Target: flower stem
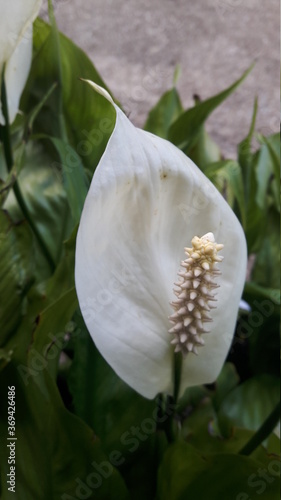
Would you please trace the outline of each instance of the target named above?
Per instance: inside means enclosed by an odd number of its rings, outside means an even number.
[[[180,387],[181,378],[182,366],[182,357],[183,357],[181,352],[177,352],[179,353],[174,353],[173,364],[173,373],[174,387],[174,391],[173,396],[174,404],[176,404],[178,399]]]
[[[171,396],[167,395],[166,404],[166,413],[168,416],[167,420],[165,422],[164,429],[167,439],[168,443],[172,443],[174,442],[176,438],[174,430],[174,412],[175,414],[174,405],[174,398]]]
[[[4,153],[5,158],[8,172],[10,172],[14,164],[12,151],[8,109],[6,88],[5,83],[4,75],[5,69],[5,64],[1,76],[1,99],[2,111],[5,121],[5,125],[1,126],[3,143]],[[17,181],[16,181],[13,186],[15,196],[24,216],[28,223],[40,246],[42,251],[46,258],[53,273],[56,266],[54,261],[41,235],[33,221],[21,192],[20,188]]]
[[[174,442],[176,438],[176,434],[174,428],[174,420],[175,410],[178,399],[180,387],[182,366],[182,353],[174,353],[173,360],[173,386],[174,384],[173,396],[168,395],[166,401],[166,413],[168,417],[165,423],[164,428],[168,442],[170,443]]]
[[[244,455],[249,455],[268,437],[277,425],[280,418],[280,400],[274,409],[265,421],[244,447],[239,451],[239,454]]]

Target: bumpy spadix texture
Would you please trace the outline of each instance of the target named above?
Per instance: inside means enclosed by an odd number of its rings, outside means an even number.
[[[0,0],[0,75],[2,75],[2,71],[5,63],[5,81],[7,94],[9,118],[11,124],[14,120],[18,110],[20,97],[27,79],[31,64],[32,54],[32,24],[38,13],[43,0]],[[4,124],[4,118],[2,112],[0,102],[0,124]]]
[[[214,290],[218,288],[217,279],[220,272],[216,267],[217,263],[222,261],[224,257],[218,256],[218,252],[222,249],[224,245],[216,243],[213,233],[208,233],[200,238],[195,236],[192,240],[192,248],[185,248],[186,259],[182,261],[181,265],[183,269],[178,272],[178,280],[175,284],[177,289],[174,289],[175,297],[171,304],[175,312],[169,318],[173,326],[169,331],[174,337],[171,343],[175,345],[175,352],[181,352],[184,356],[190,352],[198,355],[198,347],[206,344],[202,336],[211,331],[206,329],[204,324],[213,320],[210,314],[211,309],[215,308],[212,302],[216,301]]]
[[[181,387],[181,393],[189,386],[213,382],[219,374],[231,343],[246,272],[246,246],[242,228],[229,206],[211,183],[188,157],[167,141],[134,127],[120,109],[115,105],[106,91],[91,82],[94,88],[112,103],[116,111],[116,123],[106,149],[95,172],[84,207],[77,238],[75,279],[80,308],[89,331],[99,351],[120,377],[143,396],[151,399],[159,392],[173,393],[173,360],[175,347],[170,343],[174,335],[168,332],[171,327],[169,317],[172,313],[171,302],[175,301],[174,284],[177,278],[181,261],[189,258],[183,250],[196,236],[201,237],[212,231],[216,242],[224,245],[223,253],[224,259],[218,266],[222,274],[211,278],[220,286],[216,290],[216,308],[211,311],[212,322],[208,323],[209,334],[203,335],[205,346],[201,348],[198,356],[191,354],[183,357]]]

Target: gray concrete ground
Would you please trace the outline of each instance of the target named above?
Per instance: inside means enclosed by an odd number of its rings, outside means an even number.
[[[207,128],[213,138],[217,140],[226,156],[234,156],[237,143],[246,135],[251,118],[254,96],[259,97],[258,130],[267,135],[279,129],[279,0],[171,0],[55,0],[54,5],[59,28],[85,50],[114,94],[121,102],[135,124],[142,127],[149,110],[157,101],[161,94],[171,86],[176,63],[180,63],[181,71],[178,88],[185,107],[193,104],[192,96],[196,93],[204,99],[220,91],[237,79],[252,62],[257,61],[254,69],[241,88],[216,111],[208,121]]]

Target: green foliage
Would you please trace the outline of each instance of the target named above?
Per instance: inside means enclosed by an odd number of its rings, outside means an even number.
[[[275,472],[278,461],[273,465],[268,456],[262,461],[227,453],[213,454],[200,453],[187,443],[179,442],[171,446],[167,451],[159,470],[158,481],[158,500],[164,500],[172,498],[176,500],[183,500],[187,498],[205,498],[207,493],[209,500],[239,498],[250,499],[248,498],[258,499],[260,494],[263,493],[263,498],[269,500],[277,500],[279,492],[278,480]],[[265,479],[261,480],[258,471],[262,469],[268,469],[269,483]]]
[[[115,124],[115,114],[110,104],[79,79],[90,79],[106,88],[96,69],[84,53],[56,29],[53,16],[51,26],[39,19],[35,20],[32,68],[21,100],[22,115],[18,116],[11,129],[13,165],[6,163],[3,144],[5,133],[0,125],[0,279],[0,394],[5,406],[8,385],[16,386],[17,456],[17,482],[21,497],[30,500],[87,498],[104,499],[204,499],[244,500],[258,498],[275,500],[278,489],[277,471],[279,440],[273,433],[249,458],[238,454],[271,412],[278,401],[279,341],[279,216],[280,212],[279,189],[279,140],[276,133],[264,138],[254,132],[258,108],[256,100],[248,136],[239,144],[237,159],[227,159],[205,129],[206,119],[245,79],[251,67],[232,86],[185,111],[175,86],[164,94],[149,113],[144,129],[173,142],[192,158],[228,201],[243,225],[249,252],[253,258],[253,268],[243,296],[252,308],[248,314],[240,316],[233,345],[232,361],[225,364],[216,382],[210,387],[194,387],[187,390],[176,406],[165,406],[163,396],[154,401],[145,400],[120,380],[100,355],[90,338],[78,307],[74,281],[76,231],[91,177],[104,151]],[[4,445],[0,451],[2,487],[2,499],[10,498],[6,488],[7,449]],[[247,376],[241,376],[241,360],[234,357],[238,346],[245,349]],[[7,424],[5,410],[0,417],[1,435],[6,443]],[[166,438],[168,426],[178,437],[172,446]],[[258,147],[252,148],[255,137],[259,142]]]

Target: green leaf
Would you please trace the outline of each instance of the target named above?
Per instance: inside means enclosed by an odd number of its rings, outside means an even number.
[[[205,169],[209,164],[221,161],[221,153],[220,149],[217,144],[213,141],[203,126],[201,126],[198,136],[192,147],[187,150],[186,152],[188,155],[201,170],[205,173]]]
[[[22,141],[14,151],[14,164],[12,168],[8,174],[4,166],[4,158],[2,165],[0,160],[0,206],[3,207],[11,189],[15,184],[23,165],[24,156],[25,152],[25,145]]]
[[[267,139],[263,137],[264,144],[262,145],[258,155],[258,158],[256,168],[257,186],[256,201],[262,210],[266,207],[268,191],[273,181],[275,186],[274,193],[277,208],[280,212],[280,201],[277,187],[280,183],[280,151],[276,151],[276,145],[274,148],[274,142],[279,147],[279,138],[277,134]]]
[[[246,208],[246,235],[248,250],[249,253],[257,253],[262,244],[267,222],[267,206],[265,209],[261,209],[257,202],[256,198],[257,188],[256,169],[259,158],[259,150],[248,160],[248,165],[247,180],[244,179]]]
[[[13,353],[13,351],[11,350],[8,351],[8,350],[0,348],[0,371],[11,361]]]
[[[68,202],[65,190],[62,183],[61,174],[54,159],[58,159],[54,155],[54,151],[51,155],[42,144],[31,140],[25,147],[25,153],[23,161],[23,165],[18,178],[19,186],[29,212],[29,214],[41,235],[43,239],[47,244],[54,261],[57,263],[60,258],[62,250],[62,243],[70,234],[73,229],[74,224],[70,214]],[[40,280],[47,278],[50,274],[50,270],[48,265],[36,240],[34,238],[34,247],[31,251],[35,264],[37,279]],[[22,221],[24,217],[12,192],[10,192],[4,206],[15,223]]]
[[[235,427],[229,418],[223,412],[215,411],[212,399],[214,396],[210,395],[200,401],[197,405],[187,406],[183,416],[181,437],[200,452],[204,449],[204,453],[237,453],[253,435],[253,431],[243,428],[239,428]],[[263,460],[266,451],[260,447],[253,453],[253,457],[258,459]],[[276,441],[267,444],[267,449],[268,453],[276,450]]]
[[[118,498],[123,500],[128,499],[127,491],[124,483],[118,472],[102,451],[100,443],[90,428],[83,422],[64,408],[56,387],[46,372],[40,371],[40,386],[46,387],[43,394],[34,380],[29,379],[27,386],[16,370],[16,366],[10,363],[2,373],[0,384],[0,390],[1,400],[7,400],[7,386],[15,385],[16,401],[16,492],[20,492],[20,496],[26,500],[64,499],[83,498],[99,500],[108,500]],[[2,484],[3,484],[2,499],[8,500],[11,495],[7,488],[7,473],[9,472],[8,457],[9,448],[2,446],[0,452]],[[2,414],[0,421],[1,436],[7,436],[7,416]]]
[[[176,411],[180,415],[185,414],[187,410],[189,411],[193,409],[199,405],[206,397],[209,397],[209,391],[203,386],[195,386],[186,389],[184,393],[181,397],[177,405]]]
[[[33,275],[34,267],[32,260],[32,239],[30,231],[25,223],[15,225],[8,215],[4,212],[0,210],[0,259],[1,263],[0,274],[0,343],[2,347],[19,323],[24,312],[24,306],[23,301],[26,294],[34,279]]]
[[[252,69],[252,65],[235,83],[220,93],[198,104],[184,112],[170,127],[169,132],[168,139],[183,150],[188,147],[200,131],[201,126],[216,107],[224,101],[244,80]]]
[[[63,175],[63,179],[69,205],[72,216],[75,223],[79,222],[89,186],[80,157],[70,145],[59,139],[53,137],[49,137],[59,153]]]
[[[280,139],[279,134],[275,134],[267,138],[263,137],[263,141],[266,143],[270,157],[271,157],[272,170],[275,177],[271,180],[270,188],[271,187],[274,199],[275,206],[276,210],[280,213]]]
[[[16,332],[8,342],[5,352],[9,354],[13,349],[13,358],[1,372],[0,389],[0,399],[7,400],[7,385],[14,385],[16,389],[17,424],[16,429],[18,439],[16,444],[17,470],[17,487],[23,497],[27,500],[51,498],[78,498],[82,491],[82,481],[88,498],[102,499],[128,498],[124,483],[115,468],[101,450],[101,445],[91,429],[78,418],[67,411],[63,405],[56,387],[54,378],[56,371],[52,365],[52,360],[56,361],[62,346],[58,345],[57,354],[48,349],[49,333],[54,333],[58,342],[62,338],[57,334],[62,331],[68,318],[72,316],[76,301],[73,281],[75,242],[75,233],[67,244],[61,261],[53,277],[44,284],[31,288],[26,298],[27,302],[26,312]],[[7,461],[7,447],[2,447],[0,452],[2,483],[6,485]],[[0,420],[0,434],[6,438],[7,428],[7,414],[2,413]],[[5,487],[3,499],[8,499],[8,492]]]
[[[225,160],[210,164],[203,170],[205,174],[226,197],[229,204],[233,207],[233,199],[235,198],[238,204],[241,221],[244,227],[246,227],[246,213],[244,193],[243,180],[240,166],[235,160]]]
[[[50,367],[50,370],[53,371],[53,376],[56,380],[57,370],[57,365],[60,353],[67,343],[66,337],[70,334],[73,327],[70,321],[74,313],[78,306],[78,301],[74,287],[62,294],[63,295],[39,314],[36,319],[37,326],[33,334],[32,342],[29,349],[28,358],[28,364],[32,369],[32,365],[37,363],[40,357],[40,362],[46,369]],[[70,333],[68,331],[70,327]]]
[[[242,500],[259,500],[261,492],[263,500],[277,500],[279,487],[278,472],[278,462],[277,457],[273,459],[267,458],[265,471],[269,477],[269,481],[262,480],[259,471],[264,468],[264,463],[245,457],[226,453],[218,454],[201,454],[185,442],[177,442],[167,450],[159,470],[158,479],[158,494],[157,499],[162,500],[174,499],[172,500],[202,499],[207,497],[211,500],[231,499]]]
[[[270,375],[263,374],[247,380],[228,394],[228,395],[221,403],[220,410],[224,415],[228,416],[235,425],[239,427],[244,427],[251,430],[257,430],[266,419],[279,401],[280,395],[280,384],[278,378]]]
[[[249,300],[251,304],[255,298],[263,298],[270,299],[270,301],[274,303],[272,304],[280,305],[280,290],[279,288],[273,289],[274,288],[265,287],[253,282],[247,282],[246,281],[244,290],[245,296],[248,298],[245,300]],[[273,309],[272,313],[274,311],[274,307]]]
[[[112,106],[101,96],[92,92],[91,88],[81,82],[79,78],[92,80],[103,87],[107,88],[97,71],[85,53],[63,34],[59,33],[59,38],[61,65],[61,75],[59,75],[55,48],[49,26],[41,20],[36,20],[34,26],[34,55],[30,74],[21,101],[21,109],[26,113],[40,102],[52,84],[61,78],[63,83],[62,88],[57,87],[48,100],[38,116],[34,124],[34,133],[38,134],[42,133],[57,138],[61,138],[61,110],[58,104],[62,91],[62,112],[68,140],[71,146],[83,160],[83,164],[93,172],[98,163],[100,158],[104,151],[115,124],[115,112]]]
[[[179,117],[183,110],[179,95],[176,89],[172,87],[172,89],[164,93],[156,105],[152,109],[149,113],[147,120],[144,126],[144,130],[146,130],[158,136],[166,139],[168,136],[168,131],[173,121]]]
[[[246,137],[238,146],[238,161],[242,168],[243,176],[244,181],[247,194],[249,193],[249,171],[251,167],[253,155],[252,148],[252,141],[255,129],[256,120],[258,108],[258,101],[255,97],[253,112],[249,131]]]
[[[215,409],[218,410],[223,401],[232,390],[238,385],[239,381],[239,377],[236,370],[234,365],[228,362],[224,364],[224,365],[216,381],[215,386],[215,393],[212,399]]]
[[[68,383],[73,399],[75,413],[86,421],[95,431],[101,440],[103,449],[107,452],[108,456],[115,455],[116,465],[121,467],[122,474],[130,491],[131,498],[154,500],[155,492],[156,471],[159,458],[159,451],[157,445],[159,438],[159,432],[156,433],[156,424],[158,412],[158,407],[155,402],[145,399],[136,393],[119,378],[98,352],[86,329],[81,316],[77,314],[73,319],[77,327],[73,337],[74,359],[68,377]],[[146,482],[141,480],[145,473]],[[163,415],[162,420],[166,419],[168,415]]]
[[[46,93],[42,99],[35,107],[30,113],[26,120],[25,127],[24,136],[24,140],[27,141],[30,134],[31,134],[33,127],[34,122],[37,117],[45,104],[52,93],[55,89],[57,85],[55,81]]]
[[[119,378],[98,352],[85,327],[81,316],[77,315],[74,320],[80,333],[75,335],[74,358],[69,377],[69,384],[73,399],[76,414],[85,420],[95,431],[102,440],[104,449],[109,452],[113,449],[118,449],[127,460],[134,461],[142,448],[146,446],[155,431],[156,426],[154,416],[157,409],[154,401],[147,400],[136,393]],[[139,438],[132,427],[138,426],[141,437]],[[145,419],[149,420],[146,433]],[[154,427],[154,432],[150,430]]]
[[[263,241],[254,262],[254,267],[250,278],[259,285],[273,289],[278,290],[280,286],[280,217],[278,212],[273,208],[268,209],[268,215],[267,224],[264,233]]]

